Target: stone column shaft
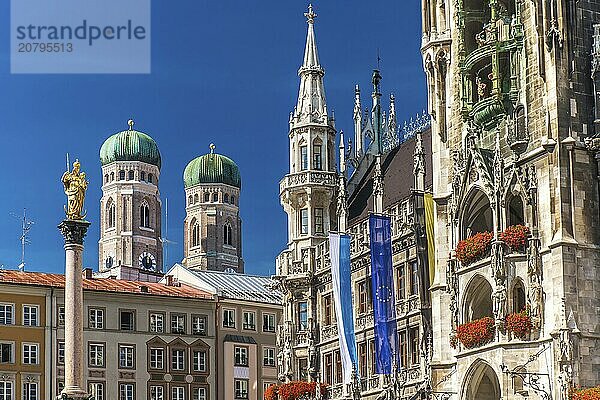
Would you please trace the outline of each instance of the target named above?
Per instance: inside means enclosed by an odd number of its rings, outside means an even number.
[[[85,387],[84,371],[85,373],[84,358],[83,327],[83,303],[82,270],[83,241],[90,223],[86,221],[65,220],[58,226],[65,239],[65,290],[64,294],[65,298],[65,386],[61,394],[61,398],[73,400],[89,398]]]

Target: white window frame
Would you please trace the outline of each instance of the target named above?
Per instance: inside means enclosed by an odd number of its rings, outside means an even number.
[[[206,350],[193,350],[192,353],[192,370],[195,372],[206,372],[207,368],[207,354]]]
[[[171,400],[185,400],[185,387],[181,386],[172,386],[171,389]]]
[[[236,325],[236,314],[235,309],[223,309],[223,319],[222,324],[224,328],[226,328],[235,329]],[[227,313],[232,313],[233,318],[226,318]],[[232,323],[232,324],[226,323],[226,320],[228,323],[231,319]]]
[[[174,313],[170,313],[170,317],[171,333],[178,334],[185,334],[186,316],[185,314]]]
[[[0,303],[0,308],[3,308],[2,312],[3,316],[1,321],[0,319],[0,325],[14,325],[15,323],[15,304],[13,303]],[[6,320],[6,310],[10,308],[10,320]]]
[[[95,395],[94,400],[105,400],[105,387],[104,382],[89,382],[88,384],[89,394],[91,394]],[[97,389],[100,388],[99,390]]]
[[[248,330],[255,331],[256,329],[256,312],[254,311],[243,311],[243,323],[242,327],[244,330]],[[250,318],[246,319],[248,315]]]
[[[151,385],[149,389],[150,400],[165,400],[164,393],[165,390],[163,385]]]
[[[196,388],[192,388],[192,400],[207,400],[207,388],[205,387],[194,387]]]
[[[275,333],[276,331],[276,314],[274,313],[263,313],[263,332],[270,333]],[[265,318],[267,318],[267,323],[265,326]],[[271,326],[270,322],[272,317],[272,324]],[[270,329],[265,329],[265,327],[267,327]],[[270,328],[272,326],[272,331]]]
[[[206,335],[207,333],[207,316],[205,315],[193,315],[192,318],[192,334],[197,335]]]
[[[22,385],[22,399],[25,400],[38,400],[40,399],[39,394],[39,386],[38,382],[23,382]]]
[[[26,365],[39,365],[39,343],[22,343],[22,363]],[[32,357],[35,357],[35,362],[31,362]],[[26,355],[28,360],[26,363]],[[33,348],[35,350],[32,352]]]
[[[178,349],[172,349],[171,352],[171,369],[175,371],[181,371],[185,370],[185,356],[186,350],[177,348]]]
[[[264,347],[263,350],[263,366],[266,367],[274,367],[276,366],[275,359],[275,348],[273,347]]]
[[[150,350],[150,364],[149,362],[150,369],[155,370],[163,370],[164,368],[165,349],[161,347],[151,347]]]
[[[1,385],[3,391],[3,395],[0,399],[1,400],[14,400],[15,398],[15,381],[11,379],[7,380],[0,380],[0,387]],[[7,388],[9,388],[9,393],[7,396]]]
[[[134,368],[135,364],[135,345],[127,344],[118,344],[118,351],[119,361],[118,365],[119,369],[130,369]],[[122,355],[122,350],[125,356],[123,359]],[[129,358],[129,351],[132,354]],[[127,363],[129,359],[132,363]]]
[[[0,340],[0,345],[8,345],[10,346],[10,350],[9,361],[7,362],[2,362],[0,357],[0,364],[14,364],[15,362],[15,342],[13,341],[6,341],[2,340],[1,342]]]
[[[135,400],[135,385],[132,383],[123,383],[119,384],[119,400]],[[128,391],[129,387],[131,389],[129,394],[129,392]]]
[[[249,398],[249,393],[248,387],[249,389],[249,383],[248,379],[235,379],[234,382],[234,398],[237,399],[242,399],[244,400]],[[238,393],[240,393],[239,397]]]
[[[249,350],[247,347],[239,346],[234,346],[234,365],[237,366],[248,367],[249,365]],[[238,363],[238,359],[239,357],[239,361]]]
[[[89,314],[88,321],[88,327],[91,329],[101,330],[104,329],[104,309],[98,308],[93,308],[93,307],[88,310]]]
[[[39,326],[39,305],[27,304],[23,304],[22,309],[23,313],[22,314],[22,320],[23,326]]]
[[[105,356],[106,352],[104,343],[88,343],[88,362],[91,367],[105,367]]]
[[[64,365],[65,361],[65,341],[63,340],[59,340],[57,344],[57,361],[58,365]]]
[[[157,333],[164,333],[164,315],[165,314],[161,313],[152,312],[151,314],[150,312],[150,332]]]

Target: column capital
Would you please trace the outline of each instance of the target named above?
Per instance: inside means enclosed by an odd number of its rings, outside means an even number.
[[[72,220],[66,219],[61,222],[58,227],[62,234],[65,240],[65,245],[69,245],[74,244],[83,245],[83,240],[87,233],[87,230],[91,223],[87,221],[81,220]]]

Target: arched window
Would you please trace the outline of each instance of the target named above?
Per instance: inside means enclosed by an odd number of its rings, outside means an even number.
[[[212,201],[214,202],[218,202],[218,194],[216,191],[214,194],[213,192]]]
[[[323,166],[322,159],[322,141],[319,139],[315,139],[313,142],[313,155],[312,153],[313,159],[313,169],[316,170],[322,170]]]
[[[514,225],[524,225],[524,208],[522,199],[519,195],[515,195],[509,200],[508,207],[508,222],[509,226]]]
[[[493,229],[493,221],[492,210],[487,196],[480,190],[476,190],[475,193],[470,196],[463,211],[463,238],[469,237],[478,232],[491,232]]]
[[[150,212],[148,204],[144,201],[141,206],[140,209],[140,225],[141,227],[150,228]]]
[[[191,232],[191,247],[196,247],[200,245],[200,225],[197,221],[197,220],[193,219],[192,222],[191,227],[192,225]]]
[[[232,228],[230,224],[228,223],[226,224],[225,224],[223,228],[224,232],[224,244],[226,245],[233,246]]]
[[[119,173],[119,180],[125,180],[125,172],[124,170],[120,170]]]
[[[107,228],[114,228],[115,226],[116,220],[115,209],[115,205],[112,199],[109,199],[108,203],[107,201],[106,212],[107,224]]]
[[[146,179],[146,173],[145,171],[141,171],[140,176],[141,174],[141,181],[145,181]]]
[[[134,172],[135,171],[132,170],[128,171],[128,180],[134,180]]]
[[[209,202],[210,200],[210,194],[207,192],[205,192],[204,195],[204,202]]]
[[[109,176],[107,173],[105,176],[105,183],[108,183],[109,181]]]
[[[231,204],[235,205],[236,204],[235,201],[236,199],[234,195],[232,195],[230,199]]]
[[[190,194],[190,196],[188,196],[188,205],[194,204],[193,203],[193,198]]]
[[[225,203],[229,203],[229,194],[225,193],[224,195],[224,199],[223,202]]]
[[[522,281],[519,278],[515,283],[513,287],[512,294],[512,303],[513,313],[517,313],[525,310],[526,304],[526,298],[524,286]]]
[[[489,282],[485,278],[480,275],[476,275],[469,284],[465,293],[465,299],[463,313],[463,322],[468,322],[488,316],[493,318],[492,288]]]
[[[149,173],[148,176],[148,183],[153,183],[153,174]]]
[[[194,204],[198,203],[199,202],[199,198],[198,194],[195,194],[194,197]]]
[[[110,180],[111,182],[114,181],[114,176],[115,178],[114,172],[111,172],[110,175]]]

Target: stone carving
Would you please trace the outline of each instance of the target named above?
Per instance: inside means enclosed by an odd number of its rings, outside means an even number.
[[[446,276],[447,292],[451,295],[450,304],[451,319],[452,329],[455,330],[458,325],[459,310],[458,305],[458,280],[456,274],[456,260],[448,260],[447,263]]]
[[[81,220],[68,220],[68,219],[61,222],[58,226],[64,238],[66,244],[73,244],[82,245],[87,232],[88,227],[91,226],[89,222]]]
[[[492,295],[493,297],[493,310],[495,318],[497,322],[503,321],[506,315],[506,309],[507,291],[502,278],[498,277],[496,279],[496,287]]]

